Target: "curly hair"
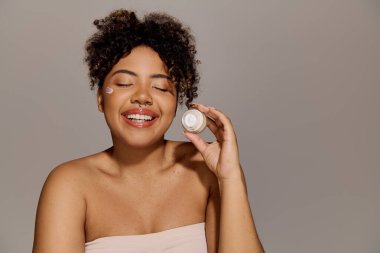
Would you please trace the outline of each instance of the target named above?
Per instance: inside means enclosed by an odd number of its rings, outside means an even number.
[[[84,60],[87,64],[89,68],[90,87],[92,91],[97,84],[98,88],[103,87],[105,77],[116,63],[123,57],[129,54],[133,48],[142,45],[147,46],[156,51],[168,69],[169,74],[176,87],[177,97],[179,105],[183,103],[183,98],[186,97],[186,106],[189,107],[189,104],[199,95],[197,94],[199,79],[199,74],[197,70],[197,65],[201,62],[195,58],[196,50],[194,37],[190,32],[190,28],[184,25],[177,19],[167,14],[159,12],[155,12],[145,15],[141,20],[137,18],[135,12],[122,9],[118,9],[113,11],[103,19],[97,19],[92,23],[96,26],[97,30],[86,42],[85,48],[86,52]]]

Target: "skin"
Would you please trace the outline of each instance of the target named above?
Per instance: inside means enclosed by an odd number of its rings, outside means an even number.
[[[199,104],[193,105],[209,116],[208,126],[217,138],[215,142],[207,143],[197,134],[183,133],[191,142],[178,142],[165,140],[164,135],[170,126],[175,115],[177,99],[174,84],[167,79],[168,71],[157,53],[148,47],[140,46],[135,48],[115,65],[106,77],[103,88],[98,90],[97,99],[99,111],[103,113],[111,134],[113,146],[96,154],[63,163],[52,170],[43,186],[37,210],[33,253],[80,253],[84,253],[84,243],[106,236],[147,234],[198,223],[205,222],[208,252],[261,252],[249,208],[244,177],[240,165],[236,137],[230,120],[219,110]],[[139,128],[128,125],[122,117],[121,112],[138,107],[148,108],[159,115],[158,119],[151,127]],[[236,222],[249,238],[235,236],[228,231],[240,232],[234,226]],[[113,93],[105,93],[106,87],[113,88]],[[234,239],[221,241],[218,237]]]

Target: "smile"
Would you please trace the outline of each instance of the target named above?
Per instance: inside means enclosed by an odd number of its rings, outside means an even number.
[[[139,114],[130,114],[132,115],[127,115],[127,118],[135,121],[150,121],[154,118],[152,116]]]
[[[154,124],[159,117],[160,116],[156,113],[150,110],[141,108],[137,109],[136,108],[134,109],[128,110],[122,113],[122,115],[125,121],[130,125],[135,127],[140,128],[148,127]]]

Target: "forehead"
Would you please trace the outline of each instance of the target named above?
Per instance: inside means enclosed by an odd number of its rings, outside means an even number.
[[[146,46],[139,46],[132,49],[131,52],[123,57],[113,66],[112,71],[125,68],[137,73],[142,74],[152,74],[152,72],[163,73],[167,73],[167,68],[165,64],[161,59],[158,53],[151,48]]]

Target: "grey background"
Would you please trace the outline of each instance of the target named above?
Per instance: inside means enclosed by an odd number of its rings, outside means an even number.
[[[63,162],[98,152],[112,145],[109,130],[101,113],[97,111],[95,93],[89,89],[86,68],[82,61],[84,53],[83,47],[86,39],[95,29],[91,21],[106,15],[115,8],[134,8],[139,16],[152,10],[162,10],[177,17],[191,27],[197,39],[201,77],[200,96],[197,101],[220,108],[231,117],[237,132],[242,162],[248,182],[249,197],[259,235],[267,252],[283,253],[352,252],[380,253],[380,203],[379,199],[380,137],[380,2],[375,0],[337,0],[303,1],[299,0],[233,1],[52,1],[22,1],[1,0],[0,5],[0,116],[1,151],[0,192],[0,253],[30,252],[32,247],[35,212],[42,184],[51,169]],[[180,133],[181,128],[177,118],[168,134],[168,138],[184,140]],[[204,138],[212,139],[208,132]]]

